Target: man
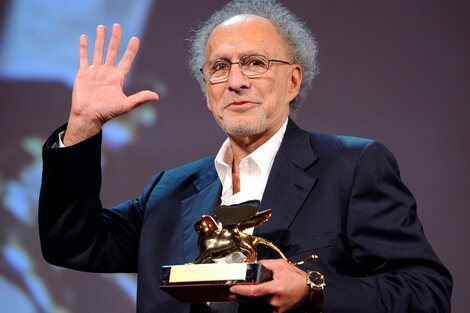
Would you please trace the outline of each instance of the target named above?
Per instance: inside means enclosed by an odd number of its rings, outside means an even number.
[[[99,25],[90,66],[87,53],[88,43],[86,36],[80,38],[79,69],[73,89],[72,106],[68,124],[55,132],[44,146],[44,167],[39,212],[41,242],[44,256],[51,263],[80,270],[111,272],[138,272],[138,312],[236,311],[245,312],[261,311],[284,312],[450,312],[451,277],[435,255],[425,238],[415,211],[415,200],[401,181],[394,157],[380,144],[370,140],[311,133],[299,129],[289,117],[316,73],[315,64],[316,45],[306,27],[281,5],[270,0],[232,2],[211,17],[200,29],[193,40],[192,61],[195,73],[201,75],[208,108],[228,137],[217,155],[158,173],[140,198],[103,210],[99,199],[100,179],[100,132],[103,124],[147,101],[158,100],[158,95],[146,90],[127,97],[123,92],[122,85],[137,52],[139,43],[137,38],[131,38],[121,61],[115,66],[122,31],[119,25],[114,25],[110,42],[103,63],[105,28]],[[196,234],[191,226],[204,214],[213,214],[212,209],[219,204],[234,204],[254,199],[261,200],[261,208],[273,208],[273,218],[255,232],[276,244],[292,261],[299,261],[316,252],[320,259],[299,268],[265,251],[260,253],[260,262],[273,271],[273,280],[259,285],[231,287],[229,299],[252,299],[241,303],[238,309],[229,302],[204,305],[180,303],[157,288],[161,265],[191,262],[197,255]],[[327,287],[309,283],[319,277],[310,277],[312,268],[324,275]]]

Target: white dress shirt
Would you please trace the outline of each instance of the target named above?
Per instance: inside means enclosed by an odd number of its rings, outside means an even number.
[[[233,195],[232,169],[233,167],[233,154],[230,145],[229,139],[226,139],[219,151],[215,159],[215,167],[223,187],[222,189],[221,202],[222,205],[230,205],[252,200],[257,200],[261,201],[272,166],[275,157],[281,144],[287,125],[287,119],[282,127],[265,143],[240,161],[240,191]]]

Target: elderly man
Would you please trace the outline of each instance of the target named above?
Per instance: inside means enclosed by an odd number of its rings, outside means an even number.
[[[122,32],[119,25],[113,25],[111,40],[104,57],[105,27],[98,26],[91,64],[87,55],[88,41],[86,35],[80,38],[79,70],[74,85],[69,123],[55,132],[44,145],[44,167],[39,212],[41,243],[45,259],[54,264],[80,270],[106,272],[138,272],[138,312],[266,312],[450,312],[451,277],[434,253],[425,238],[415,211],[415,201],[400,179],[395,159],[385,147],[371,140],[306,132],[297,127],[289,116],[303,96],[315,75],[316,44],[304,24],[278,3],[269,0],[251,1],[232,1],[216,13],[199,29],[193,41],[192,62],[195,74],[200,76],[208,107],[217,123],[228,136],[217,155],[158,173],[139,198],[104,210],[99,199],[101,126],[112,118],[128,112],[144,102],[158,100],[157,93],[145,90],[127,97],[122,90],[123,82],[130,69],[139,46],[138,38],[131,38],[121,61],[115,66]],[[273,272],[273,280],[257,285],[231,287],[228,302],[201,304],[182,304],[158,288],[160,266],[167,264],[180,264],[192,261],[197,255],[196,235],[192,225],[204,214],[213,214],[212,209],[219,204],[230,205],[254,199],[261,201],[261,208],[273,208],[273,217],[269,222],[255,230],[256,234],[273,242],[293,261],[299,261],[316,252],[320,259],[299,268],[267,252],[260,252],[261,262]],[[320,272],[325,276],[326,288],[319,279]],[[235,302],[241,298],[253,301]]]

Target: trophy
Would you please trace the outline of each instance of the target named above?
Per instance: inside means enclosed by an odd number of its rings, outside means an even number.
[[[257,255],[256,246],[260,244],[267,246],[279,254],[282,258],[295,265],[299,265],[318,257],[314,254],[306,260],[296,263],[290,262],[279,248],[267,239],[250,234],[249,229],[262,225],[268,221],[272,214],[272,209],[267,209],[259,212],[253,204],[258,202],[247,202],[236,206],[219,206],[215,208],[215,218],[205,214],[194,225],[195,230],[198,234],[198,246],[199,254],[192,263],[183,265],[162,266],[162,271],[160,288],[179,300],[183,302],[199,302],[226,301],[230,286],[237,284],[259,284],[272,279],[272,272],[257,261]]]

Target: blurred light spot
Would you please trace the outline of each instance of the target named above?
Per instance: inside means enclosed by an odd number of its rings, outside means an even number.
[[[157,111],[155,107],[150,105],[144,105],[130,112],[130,114],[131,118],[136,120],[137,122],[143,126],[148,127],[155,125],[157,118]]]
[[[156,90],[159,95],[159,96],[164,97],[168,95],[168,89],[167,85],[160,80],[157,80],[154,82],[153,89]]]
[[[20,175],[20,180],[13,180],[5,182],[3,193],[4,193],[3,199],[3,203],[5,207],[16,219],[25,224],[32,226],[35,221],[36,211],[40,187],[42,168],[42,164],[40,160],[36,160],[31,164],[23,169]]]
[[[16,243],[9,243],[3,247],[2,252],[6,260],[10,265],[13,268],[19,273],[23,275],[32,271],[32,264],[27,253],[23,247]]]
[[[0,312],[10,313],[36,313],[38,312],[35,307],[34,304],[26,293],[12,283],[0,276]]]
[[[22,143],[23,147],[29,154],[33,156],[34,159],[41,159],[42,153],[42,146],[44,142],[44,139],[39,137],[32,137],[25,139]]]
[[[126,1],[102,0],[88,0],[74,1],[52,0],[44,1],[17,0],[9,2],[8,11],[3,22],[2,47],[0,51],[0,77],[6,77],[14,79],[60,80],[72,87],[77,68],[78,40],[82,33],[89,34],[90,42],[94,42],[95,27],[99,24],[103,24],[109,27],[118,20],[123,27],[126,36],[141,36],[152,4],[152,0],[134,0],[131,5]],[[121,49],[121,54],[125,49]]]
[[[132,131],[129,126],[119,121],[113,120],[105,124],[103,128],[103,139],[111,148],[115,148],[117,149],[129,144],[133,137]]]
[[[116,283],[127,295],[134,303],[135,304],[136,302],[137,288],[135,276],[134,276],[127,274],[116,274],[118,275],[114,275],[114,278]]]
[[[46,286],[42,280],[34,274],[31,274],[25,277],[25,282],[27,286],[35,301],[43,311],[48,312],[56,312],[54,309],[54,305],[51,298]]]
[[[32,225],[34,222],[33,218],[30,213],[30,209],[28,200],[26,194],[27,192],[24,187],[19,183],[15,181],[10,181],[5,184],[4,189],[5,194],[3,199],[3,203],[6,209],[16,218],[23,223],[26,224]]]

